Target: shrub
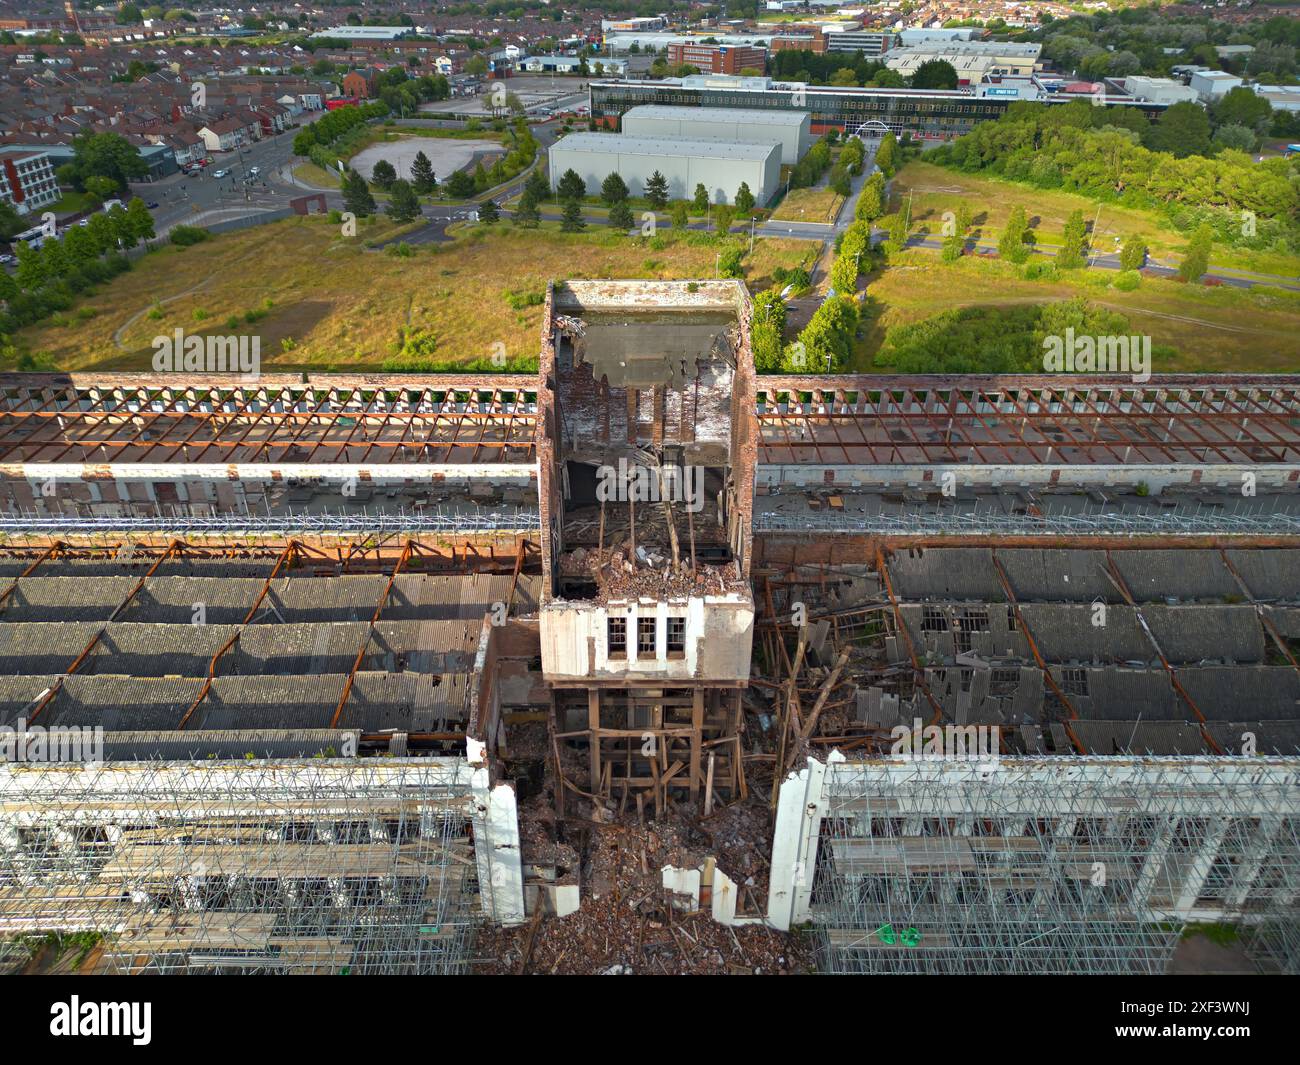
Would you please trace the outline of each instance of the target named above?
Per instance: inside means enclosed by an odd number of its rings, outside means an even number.
[[[181,247],[187,247],[210,239],[211,235],[209,231],[203,228],[181,224],[172,228],[169,234],[169,238],[172,244]]]

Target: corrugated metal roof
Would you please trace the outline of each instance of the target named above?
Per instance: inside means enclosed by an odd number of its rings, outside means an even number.
[[[653,156],[664,158],[700,158],[763,161],[780,149],[776,144],[754,144],[669,138],[646,138],[617,134],[589,133],[571,133],[551,146],[551,152],[567,151],[608,155],[619,154]]]
[[[70,665],[95,635],[105,626],[100,622],[35,622],[22,624],[0,624],[0,674],[15,675],[44,673],[52,669],[61,671]]]

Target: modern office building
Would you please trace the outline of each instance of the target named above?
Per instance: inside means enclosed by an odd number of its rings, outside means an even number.
[[[886,30],[853,30],[840,32],[825,32],[826,51],[833,53],[861,53],[869,58],[884,55],[890,48],[893,34]]]
[[[20,215],[38,212],[59,199],[58,184],[49,154],[42,150],[0,150],[0,202],[4,202],[15,208]]]
[[[900,133],[908,131],[928,136],[953,137],[969,132],[978,122],[998,119],[1017,95],[978,97],[974,89],[934,90],[847,88],[778,82],[765,78],[700,77],[694,78],[591,83],[589,87],[591,115],[596,118],[622,115],[635,106],[650,104],[712,108],[809,111],[814,135],[830,130],[854,131],[868,124]],[[1117,94],[1106,97],[1106,105],[1128,105],[1150,114],[1160,114],[1167,105],[1133,99]],[[1066,93],[1043,94],[1040,99],[1051,104],[1064,103],[1076,97]]]

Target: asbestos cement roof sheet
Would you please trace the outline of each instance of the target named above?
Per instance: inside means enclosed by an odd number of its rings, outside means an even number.
[[[69,666],[85,647],[104,626],[102,622],[35,622],[24,624],[0,624],[0,674],[9,675],[40,674],[56,668],[61,670]]]

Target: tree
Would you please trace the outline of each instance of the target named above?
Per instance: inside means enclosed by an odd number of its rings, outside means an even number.
[[[388,216],[398,223],[403,224],[411,221],[420,216],[421,212],[418,199],[411,185],[403,179],[395,179],[390,186],[390,199],[386,209]]]
[[[107,214],[99,212],[91,216],[88,225],[84,228],[94,241],[96,247],[100,253],[110,251],[116,247],[116,238],[113,225]]]
[[[539,166],[532,170],[526,180],[523,191],[524,195],[532,194],[534,206],[549,197],[550,187]]]
[[[108,217],[112,225],[114,237],[121,248],[134,248],[138,242],[138,237],[125,209],[120,206],[115,206],[108,213]],[[49,248],[60,242],[49,242],[44,247]]]
[[[826,299],[814,313],[808,324],[800,334],[804,365],[790,367],[798,372],[834,372],[846,363],[851,353],[857,322],[857,309],[852,299],[845,296],[836,296]]]
[[[668,202],[668,184],[666,178],[657,170],[644,182],[644,195],[650,207],[655,210],[662,210]]]
[[[705,186],[700,182],[695,189],[692,204],[693,213],[697,215],[708,213],[709,208],[709,195]]]
[[[998,244],[998,253],[1001,258],[1014,263],[1023,263],[1029,258],[1030,249],[1024,240],[1029,229],[1025,210],[1023,206],[1017,205],[1012,210]]]
[[[148,167],[137,148],[120,135],[112,132],[95,133],[87,132],[78,135],[73,141],[73,166],[77,181],[84,190],[86,178],[96,176],[109,179],[114,182],[118,191],[124,191],[130,180],[144,177],[148,172]]]
[[[840,154],[840,165],[849,173],[855,175],[860,173],[863,165],[865,153],[862,141],[856,137],[848,137],[845,142]]]
[[[0,239],[7,240],[17,233],[27,228],[22,217],[13,206],[0,200]]]
[[[751,336],[751,343],[756,371],[763,373],[771,373],[779,370],[784,338],[786,319],[786,305],[776,290],[767,290],[754,297]]]
[[[891,178],[895,171],[897,164],[897,139],[891,131],[884,135],[876,152],[875,163],[886,179]]]
[[[951,63],[941,59],[937,59],[924,62],[918,65],[911,78],[911,87],[917,89],[956,89],[958,85],[958,75]]]
[[[1131,235],[1122,246],[1119,262],[1121,270],[1140,270],[1145,264],[1148,251],[1146,243],[1139,237],[1135,235]]]
[[[143,20],[143,14],[139,6],[133,3],[124,3],[119,6],[117,10],[117,22],[122,25],[135,24],[140,24]]]
[[[562,176],[557,186],[557,192],[561,200],[579,201],[586,195],[586,184],[582,177],[572,169],[568,169]]]
[[[111,178],[91,175],[82,182],[85,192],[95,199],[101,202],[117,196],[121,189],[118,183]]]
[[[1244,86],[1238,86],[1228,92],[1212,106],[1211,113],[1216,126],[1240,125],[1256,132],[1262,132],[1268,128],[1272,114],[1272,108],[1270,102]]]
[[[1194,233],[1188,244],[1178,270],[1179,279],[1186,282],[1193,282],[1200,279],[1208,269],[1213,243],[1213,232],[1208,225],[1202,225]]]
[[[634,224],[632,212],[627,202],[623,201],[615,204],[610,209],[608,217],[608,224],[612,229],[625,232],[631,229]]]
[[[726,205],[719,205],[713,209],[715,232],[720,236],[725,236],[729,233],[734,217],[734,212],[732,208]]]
[[[1144,145],[1152,150],[1169,152],[1180,159],[1192,155],[1208,155],[1211,151],[1209,119],[1204,109],[1198,104],[1185,101],[1170,106],[1158,120],[1152,124],[1144,138]]]
[[[145,241],[155,238],[155,231],[153,219],[144,201],[137,197],[131,200],[127,208],[126,214],[133,234],[137,239]]]
[[[616,172],[612,172],[603,180],[601,188],[601,200],[609,207],[619,203],[623,203],[628,199],[629,191],[628,187],[621,175]]]
[[[670,211],[671,223],[673,229],[678,230],[687,230],[689,223],[689,207],[685,201],[677,201],[673,203]]]
[[[465,64],[464,70],[468,74],[475,76],[481,76],[487,73],[488,69],[488,63],[485,57],[478,55],[474,55]]]
[[[1087,225],[1081,210],[1075,210],[1068,216],[1063,231],[1062,246],[1056,258],[1056,265],[1062,269],[1076,269],[1084,266],[1087,243]]]
[[[585,229],[586,224],[582,216],[581,205],[577,199],[567,199],[564,203],[560,229],[565,232],[577,232]]]
[[[342,182],[342,192],[345,210],[359,217],[368,217],[376,212],[376,204],[363,177],[355,170],[348,168],[345,172]]]
[[[478,207],[478,221],[483,224],[490,225],[494,225],[499,221],[500,215],[498,206],[494,199],[488,198]]]
[[[530,187],[526,186],[518,205],[513,213],[514,224],[521,228],[530,229],[539,227],[540,215],[537,204],[538,200]]]
[[[754,209],[756,201],[752,192],[746,181],[742,182],[737,191],[734,198],[734,203],[737,210],[743,215],[749,215]]]
[[[883,214],[884,202],[885,180],[884,175],[878,172],[872,174],[864,184],[859,197],[855,211],[855,220],[873,222]]]
[[[382,191],[387,191],[391,189],[397,179],[396,169],[389,161],[382,159],[375,163],[372,172],[371,182],[374,187]]]
[[[462,170],[458,170],[453,173],[444,186],[448,195],[455,199],[465,199],[473,196],[476,190],[475,181],[469,174]]]
[[[45,259],[40,250],[33,248],[24,240],[13,246],[17,264],[14,276],[19,287],[26,292],[34,292],[43,286],[49,277]]]
[[[414,191],[419,195],[429,195],[436,186],[436,179],[431,162],[422,150],[417,153],[411,165],[411,184]]]
[[[1255,132],[1245,126],[1237,124],[1225,124],[1215,130],[1212,140],[1214,145],[1220,148],[1231,149],[1247,153],[1253,152],[1256,144],[1257,138]]]
[[[906,244],[907,234],[907,222],[901,210],[885,218],[885,227],[887,235],[884,245],[885,250],[890,254],[895,254],[903,250]]]

